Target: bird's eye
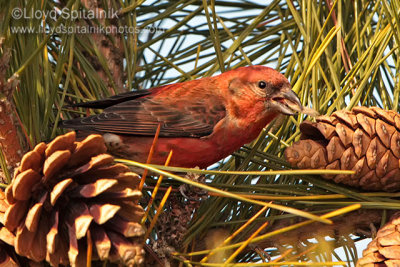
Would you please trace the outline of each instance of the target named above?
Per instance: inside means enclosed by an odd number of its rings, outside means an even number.
[[[265,89],[267,85],[265,81],[259,81],[258,83],[258,87],[262,89]]]

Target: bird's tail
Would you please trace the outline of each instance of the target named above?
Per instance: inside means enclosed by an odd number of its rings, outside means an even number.
[[[140,97],[147,95],[151,93],[150,90],[139,90],[135,91],[132,91],[112,96],[111,97],[99,100],[92,101],[79,103],[68,106],[69,107],[83,107],[87,108],[104,109],[113,105],[114,105],[127,101],[139,98]]]

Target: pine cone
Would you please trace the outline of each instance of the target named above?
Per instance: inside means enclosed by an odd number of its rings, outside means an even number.
[[[38,262],[46,260],[53,266],[63,265],[86,266],[88,241],[92,241],[93,251],[93,259],[108,260],[128,265],[139,264],[143,261],[144,252],[142,247],[144,231],[140,223],[144,210],[137,204],[142,193],[136,189],[140,179],[136,174],[131,172],[127,166],[113,162],[113,158],[105,153],[106,149],[103,138],[99,135],[91,135],[81,142],[76,142],[74,131],[56,138],[49,144],[40,143],[31,151],[24,156],[11,184],[7,187],[5,194],[7,202],[10,206],[5,211],[3,221],[5,226],[10,232],[15,234],[15,251],[20,255]]]
[[[392,111],[385,110],[375,107],[354,107],[351,112],[343,110],[335,112],[330,116],[321,116],[317,118],[315,123],[305,120],[300,126],[302,140],[295,143],[285,151],[285,157],[290,164],[299,168],[338,169],[355,171],[355,175],[321,175],[327,179],[331,179],[337,183],[341,183],[371,191],[395,191],[400,189],[400,172],[399,168],[400,148],[400,115]]]
[[[400,212],[397,212],[392,216],[391,220],[378,231],[376,238],[371,241],[363,252],[363,257],[359,259],[356,266],[358,267],[367,266],[400,266]]]
[[[189,224],[195,211],[200,207],[202,200],[207,198],[208,196],[207,192],[202,189],[184,184],[179,187],[179,192],[170,196],[165,206],[167,212],[163,212],[159,217],[156,231],[158,239],[152,243],[152,248],[159,258],[160,259],[165,261],[169,258],[171,253],[178,250],[182,247],[182,243],[187,232]],[[196,182],[203,183],[205,182],[205,176],[192,173],[187,173],[186,178]]]
[[[15,267],[19,266],[16,257],[13,247],[15,238],[15,235],[9,231],[8,230],[8,229],[4,227],[4,214],[9,206],[6,202],[4,192],[0,190],[0,224],[1,222],[0,229],[0,266],[6,266]]]

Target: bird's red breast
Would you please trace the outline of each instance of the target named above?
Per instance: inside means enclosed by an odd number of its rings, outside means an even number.
[[[161,126],[160,135],[152,163],[163,164],[169,152],[173,149],[173,156],[170,165],[188,167],[198,166],[204,168],[227,156],[245,144],[255,139],[263,128],[279,113],[290,114],[294,111],[287,105],[288,101],[302,107],[296,95],[291,91],[289,82],[282,74],[270,68],[261,66],[248,66],[225,72],[217,76],[163,86],[144,91],[127,93],[104,100],[85,103],[80,106],[104,108],[101,114],[62,122],[62,127],[93,132],[102,133],[108,145],[110,152],[118,156],[138,161],[145,162],[157,127]]]

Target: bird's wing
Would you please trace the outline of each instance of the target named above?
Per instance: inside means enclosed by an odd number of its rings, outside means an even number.
[[[86,130],[100,132],[105,132],[119,134],[150,136],[154,136],[159,123],[160,125],[160,136],[167,137],[199,137],[206,136],[212,133],[214,126],[226,116],[225,108],[221,100],[214,97],[208,97],[200,99],[193,99],[179,100],[167,103],[151,96],[144,97],[123,102],[106,108],[101,114],[65,121],[63,121],[61,126],[65,128],[70,128],[78,130]]]

